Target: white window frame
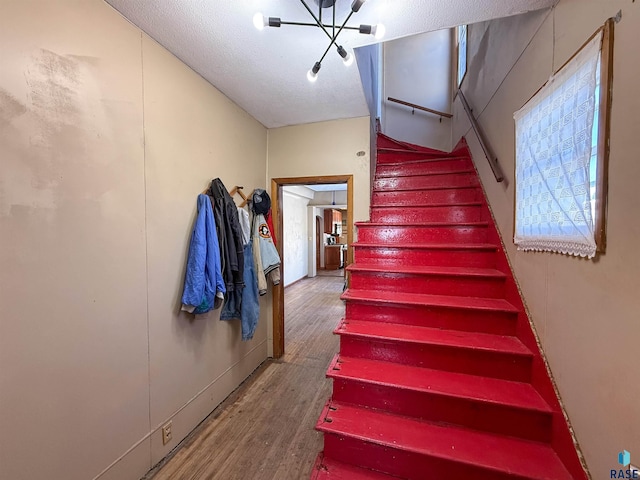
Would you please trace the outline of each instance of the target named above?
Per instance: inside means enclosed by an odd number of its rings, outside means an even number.
[[[547,96],[553,88],[552,82],[557,75],[573,61],[591,41],[598,37],[602,38],[597,74],[599,79],[594,94],[595,111],[593,128],[591,137],[593,141],[592,146],[589,173],[591,195],[590,199],[593,239],[585,243],[585,239],[581,234],[572,238],[578,243],[573,243],[571,238],[563,238],[558,242],[558,238],[547,234],[548,230],[542,222],[533,236],[530,220],[527,226],[520,220],[521,206],[531,205],[531,199],[527,198],[526,180],[518,177],[526,171],[518,167],[523,166],[518,160],[519,154],[526,145],[522,143],[522,139],[528,136],[516,131],[516,182],[514,236],[514,242],[520,250],[542,250],[591,257],[606,250],[606,220],[607,174],[609,154],[609,143],[613,54],[613,19],[609,19],[554,75],[514,117],[525,112],[527,105],[535,100],[540,101],[539,95]],[[558,167],[566,166],[566,162],[558,163]],[[540,161],[553,161],[542,157]],[[537,157],[537,152],[530,157]]]

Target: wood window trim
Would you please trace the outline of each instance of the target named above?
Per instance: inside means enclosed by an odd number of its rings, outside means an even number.
[[[608,170],[610,151],[611,111],[612,103],[614,31],[615,19],[609,18],[603,26],[603,36],[601,52],[599,129],[598,136],[597,168],[596,173],[595,228],[596,251],[603,254],[606,249],[606,224],[608,189]]]
[[[552,73],[553,77],[575,58],[582,49],[590,43],[593,38],[602,32],[602,39],[600,69],[600,91],[598,119],[599,123],[596,180],[596,189],[594,231],[597,255],[606,252],[606,225],[608,190],[608,170],[610,151],[611,112],[612,104],[613,72],[614,32],[615,18],[610,18],[600,27],[557,69]],[[516,221],[515,197],[514,199],[512,239],[515,235]],[[548,83],[546,82],[523,104],[526,105]]]

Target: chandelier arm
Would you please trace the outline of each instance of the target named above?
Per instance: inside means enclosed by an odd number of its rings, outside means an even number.
[[[281,21],[281,25],[305,26],[318,27],[318,24],[314,23],[296,22]],[[359,27],[347,26],[344,27],[345,30],[355,30],[359,31],[360,29]],[[330,28],[333,26],[329,24],[324,24],[322,25],[326,28]],[[329,34],[327,34],[328,38],[330,39],[333,37]]]
[[[321,28],[325,33],[332,41],[333,42],[334,40],[330,33],[327,31],[323,25],[310,8],[304,0],[300,0],[301,2],[315,21],[317,26]]]
[[[336,10],[335,3],[334,1],[333,8],[333,13],[332,30],[333,38],[335,38],[335,34],[336,18]]]
[[[353,10],[352,10],[347,17],[343,23],[338,31],[332,39],[328,47],[327,48],[319,61],[321,63],[324,59],[331,48],[335,43],[337,38],[341,32],[345,27],[350,18],[353,14]]]

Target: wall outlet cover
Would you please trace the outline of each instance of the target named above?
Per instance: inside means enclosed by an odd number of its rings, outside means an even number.
[[[166,445],[172,438],[172,422],[170,421],[162,427],[162,435],[163,445]]]

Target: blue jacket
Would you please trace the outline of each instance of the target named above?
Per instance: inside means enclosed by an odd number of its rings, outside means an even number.
[[[213,210],[209,197],[200,193],[197,204],[198,212],[193,231],[188,255],[184,288],[182,299],[183,309],[198,314],[205,313],[220,306],[226,290],[225,284],[221,272],[221,266],[220,251]]]

